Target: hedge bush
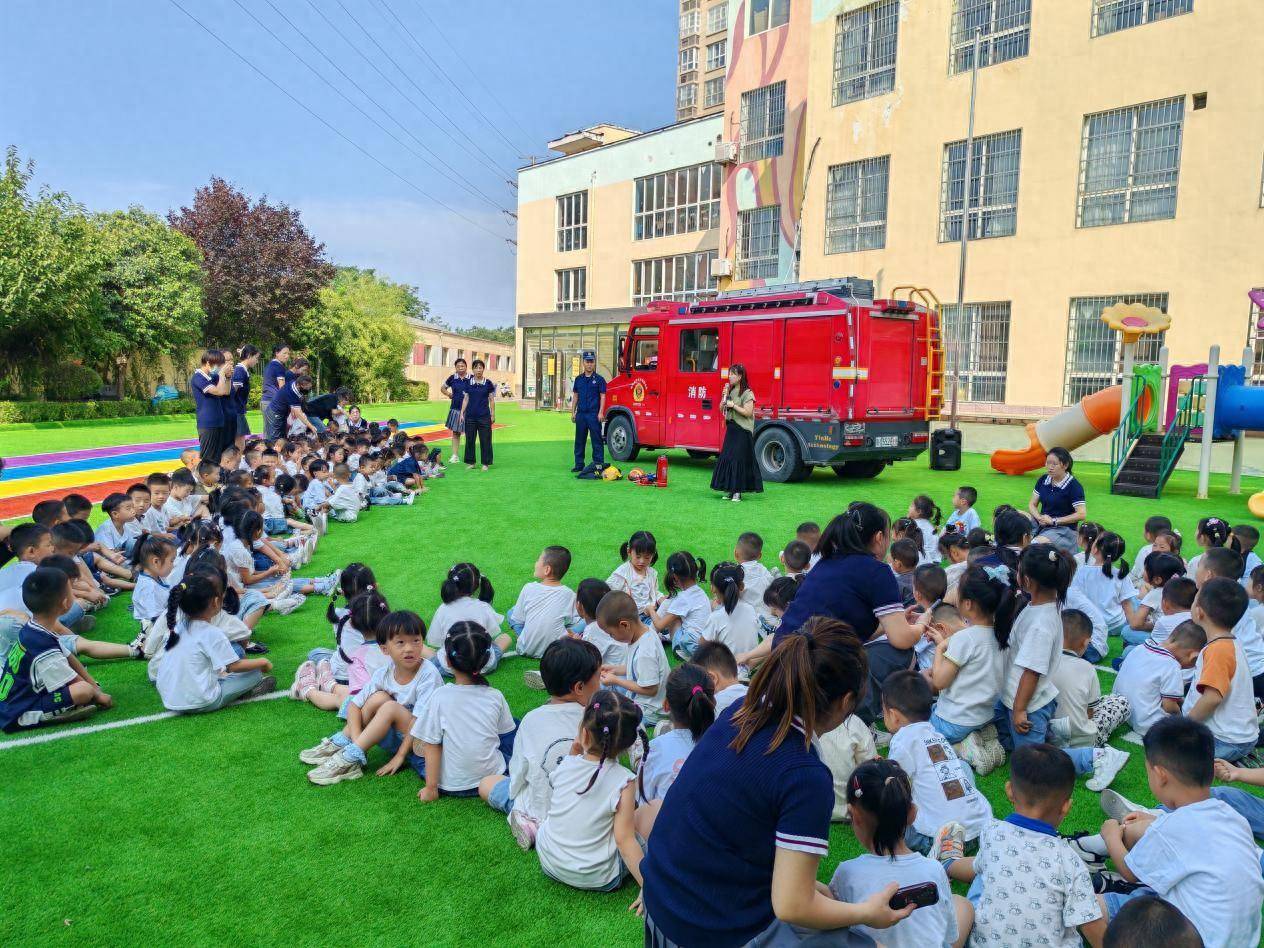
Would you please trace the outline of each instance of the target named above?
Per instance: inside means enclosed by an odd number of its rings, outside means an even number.
[[[404,390],[404,398],[399,400],[412,402],[415,401],[429,401],[429,384],[425,381],[410,381],[405,383]]]
[[[167,415],[192,413],[194,409],[193,401],[187,397],[153,404],[147,401],[132,399],[104,401],[58,402],[0,402],[0,423],[33,423],[134,417],[150,415]]]
[[[89,367],[73,363],[62,363],[49,366],[43,372],[44,395],[47,399],[57,401],[74,401],[86,398],[99,392],[104,384],[101,375]]]

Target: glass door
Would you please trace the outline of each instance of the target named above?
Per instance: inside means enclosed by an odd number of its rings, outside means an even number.
[[[544,350],[536,353],[535,380],[535,406],[537,410],[553,410],[559,408],[559,375],[561,360],[558,351]]]

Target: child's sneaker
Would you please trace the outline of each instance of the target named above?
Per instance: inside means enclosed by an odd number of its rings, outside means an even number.
[[[1162,811],[1149,809],[1134,803],[1116,791],[1106,789],[1099,798],[1100,806],[1106,816],[1119,822],[1123,822],[1127,815],[1135,812],[1152,814],[1157,817]]]
[[[1091,870],[1098,871],[1104,867],[1108,853],[1098,851],[1101,847],[1090,844],[1086,844],[1086,840],[1100,840],[1100,835],[1084,831],[1063,837],[1068,845],[1086,864]]]
[[[318,765],[337,754],[341,748],[329,738],[323,738],[318,745],[304,750],[298,755],[300,762],[313,766]]]
[[[458,463],[459,459],[457,455],[453,454],[449,459],[449,463],[453,464]]]
[[[953,745],[959,757],[971,767],[978,776],[986,775],[992,768],[992,757],[983,746],[978,731],[970,733],[958,743]]]
[[[331,591],[338,589],[343,570],[340,568],[332,571],[325,579],[329,590]]]
[[[530,669],[524,672],[523,680],[526,687],[532,690],[543,691],[546,687],[540,671],[536,669]]]
[[[1006,752],[999,739],[999,735],[994,724],[989,723],[978,731],[979,739],[984,750],[990,756],[991,764],[987,773],[1001,766],[1006,762]]]
[[[522,850],[528,851],[534,846],[539,824],[515,808],[508,816],[508,823],[515,840]]]
[[[339,752],[326,759],[306,775],[310,782],[319,786],[325,786],[332,785],[345,780],[352,780],[360,778],[363,774],[363,770],[360,764],[350,759],[344,753]]]
[[[133,652],[134,657],[143,657],[143,651],[148,635],[148,628],[143,625],[140,631],[129,644],[129,647]]]
[[[271,694],[276,690],[277,684],[277,679],[273,676],[269,675],[264,677],[245,695],[246,699],[260,697]]]
[[[1056,746],[1066,746],[1070,741],[1071,737],[1070,726],[1070,722],[1067,717],[1050,719],[1048,726],[1048,733],[1051,739],[1050,742]]]
[[[1100,895],[1111,893],[1124,894],[1129,894],[1143,887],[1143,883],[1131,883],[1118,873],[1109,871],[1090,872],[1094,893]]]
[[[299,594],[295,594],[290,596],[279,598],[272,601],[272,609],[277,613],[281,615],[287,615],[292,613],[302,606],[306,600],[305,596]]]
[[[294,680],[289,691],[289,696],[296,700],[304,700],[308,691],[317,686],[317,678],[315,664],[310,661],[304,661],[296,671]]]
[[[1125,752],[1109,746],[1101,749],[1093,749],[1093,775],[1086,783],[1087,788],[1094,792],[1101,792],[1107,788],[1129,759],[1129,755]]]
[[[318,690],[324,692],[332,692],[333,688],[336,683],[331,663],[326,660],[318,663],[315,667],[316,680],[315,685]]]
[[[928,857],[942,864],[950,862],[964,857],[965,835],[965,828],[960,822],[951,821],[939,829],[929,852]]]

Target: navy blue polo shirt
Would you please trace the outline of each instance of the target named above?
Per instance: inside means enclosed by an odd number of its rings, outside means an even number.
[[[231,391],[232,391],[232,401],[236,415],[245,415],[247,411],[248,401],[251,388],[251,379],[250,372],[243,366],[239,364],[234,367]]]
[[[596,372],[592,375],[582,374],[575,379],[572,387],[577,398],[576,409],[578,413],[587,414],[595,414],[599,412],[601,397],[607,390],[606,380]]]
[[[1068,472],[1061,482],[1055,484],[1047,474],[1039,479],[1035,486],[1035,492],[1039,498],[1041,512],[1048,517],[1061,518],[1071,515],[1077,506],[1084,506],[1086,502],[1084,490],[1076,478]]]
[[[302,394],[298,392],[293,382],[289,382],[283,388],[279,389],[277,395],[273,401],[272,406],[273,410],[283,414],[288,415],[291,409],[296,406],[305,408],[306,401]]]
[[[450,405],[450,409],[458,412],[461,410],[467,385],[471,378],[469,375],[461,376],[454,373],[445,380],[445,384],[452,392]]]
[[[820,615],[838,619],[850,625],[863,643],[877,632],[881,616],[904,612],[903,599],[894,574],[888,565],[869,554],[846,554],[820,560],[805,576],[798,592],[783,616],[775,637],[775,644],[786,635],[794,633],[811,617]]]
[[[738,731],[731,721],[741,702],[727,708],[696,744],[666,795],[655,823],[655,835],[642,864],[644,905],[656,928],[677,945],[739,946],[746,943],[774,922],[771,891],[774,858],[778,848],[826,857],[834,797],[831,773],[798,726],[792,728],[779,746],[770,752],[776,724],[755,733],[739,753],[730,746]]]
[[[226,397],[206,394],[205,389],[217,385],[219,379],[218,372],[207,377],[200,369],[191,375],[190,388],[195,403],[196,419],[196,427],[200,429],[220,428],[226,424],[227,418],[225,411]]]
[[[267,365],[264,371],[261,392],[261,405],[269,405],[278,392],[277,379],[287,377],[287,372],[284,364],[274,358]]]
[[[468,406],[466,410],[466,420],[485,420],[490,418],[490,401],[495,392],[495,383],[486,377],[480,381],[471,377],[466,383],[465,394],[468,399]]]

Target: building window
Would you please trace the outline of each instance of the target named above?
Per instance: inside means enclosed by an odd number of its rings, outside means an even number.
[[[897,45],[899,0],[884,0],[840,16],[837,21],[834,66],[834,106],[890,92],[894,87]]]
[[[708,71],[725,68],[727,60],[727,39],[706,45],[706,68]]]
[[[1015,234],[1021,148],[1021,129],[974,138],[970,160],[968,191],[969,240],[1008,236]],[[965,141],[945,144],[941,193],[940,242],[960,241],[967,194]]]
[[[835,166],[830,169],[827,185],[826,228],[826,254],[832,254],[884,248],[887,216],[889,171],[889,155]]]
[[[979,50],[980,68],[1026,56],[1029,50],[1031,11],[1031,0],[955,0],[950,37],[950,75],[973,69],[973,48],[976,31],[982,33]]]
[[[634,239],[639,240],[707,230],[719,225],[722,174],[720,168],[712,162],[638,178],[635,183],[634,202]]]
[[[744,93],[742,97],[740,122],[741,152],[740,158],[743,162],[765,159],[779,156],[783,154],[785,119],[785,81]]]
[[[751,0],[751,21],[750,34],[756,34],[788,24],[790,8],[790,0]]]
[[[1093,10],[1092,35],[1099,36],[1192,12],[1194,0],[1094,0]]]
[[[562,252],[585,249],[587,245],[588,195],[587,191],[581,191],[557,197],[557,251]]]
[[[699,33],[701,20],[700,12],[695,9],[682,14],[680,18],[680,37],[686,37]]]
[[[679,60],[679,70],[681,77],[691,72],[696,72],[698,65],[698,51],[697,47],[690,47],[680,51]]]
[[[699,373],[717,371],[719,363],[718,350],[719,329],[708,328],[682,330],[680,337],[679,368],[681,372]]]
[[[1184,97],[1170,99],[1086,116],[1084,124],[1076,226],[1087,227],[1175,218],[1183,122]]]
[[[1093,393],[1122,381],[1122,335],[1109,328],[1100,318],[1103,311],[1116,303],[1140,303],[1166,312],[1169,296],[1165,293],[1073,298],[1070,304],[1064,391],[1064,404],[1070,405]],[[1135,361],[1157,363],[1166,333],[1141,336],[1135,351]]]
[[[586,310],[586,268],[581,267],[556,271],[557,284],[556,311]]]
[[[697,84],[691,82],[680,86],[679,85],[677,97],[677,110],[685,110],[694,107],[696,103],[697,91]]]
[[[723,104],[725,100],[725,78],[723,76],[705,81],[703,87],[704,91],[703,100],[703,107],[708,108],[718,106]]]
[[[717,3],[710,7],[707,12],[707,34],[713,34],[727,29],[727,0]]]
[[[1005,402],[1011,303],[1007,302],[970,303],[960,307],[953,305],[944,307],[945,341],[948,348],[948,365],[951,370],[955,354],[959,371],[958,398],[968,402]]]
[[[1247,344],[1253,351],[1252,369],[1250,382],[1258,384],[1264,380],[1264,330],[1261,326],[1261,320],[1264,320],[1264,310],[1255,301],[1251,299],[1247,339]],[[1257,292],[1264,292],[1264,288],[1257,288]]]
[[[717,251],[712,250],[636,261],[632,262],[632,305],[643,305],[656,300],[687,302],[713,297],[718,289],[716,281],[710,274],[711,262],[717,258]]]
[[[735,279],[740,281],[777,278],[779,269],[779,244],[778,233],[781,208],[778,204],[739,211],[736,271]]]

